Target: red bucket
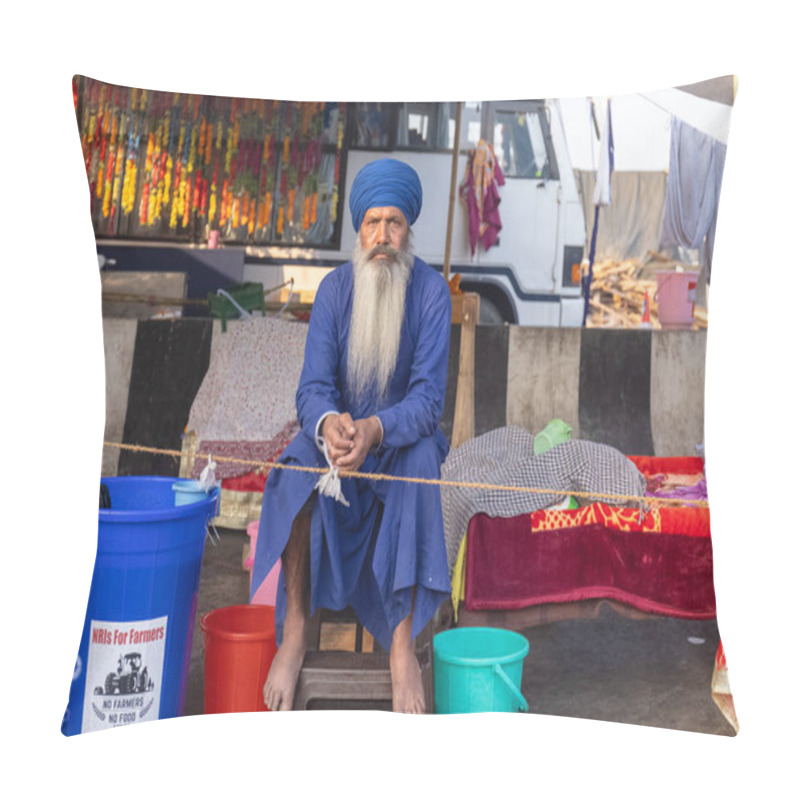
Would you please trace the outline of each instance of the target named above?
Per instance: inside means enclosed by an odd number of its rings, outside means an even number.
[[[219,608],[201,616],[201,628],[204,635],[205,658],[204,693],[204,714],[268,710],[263,701],[263,688],[270,665],[277,650],[273,607],[264,605],[241,605]]]

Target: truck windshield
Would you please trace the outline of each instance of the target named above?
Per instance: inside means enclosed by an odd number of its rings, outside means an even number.
[[[416,102],[412,103],[355,103],[353,107],[353,125],[351,137],[351,146],[358,149],[429,151],[444,151],[453,149],[457,103]],[[459,149],[463,151],[476,146],[481,136],[481,103],[474,101],[463,102]]]
[[[550,168],[540,114],[539,110],[520,111],[496,110],[494,116],[493,142],[496,155],[501,165],[504,175],[509,177],[550,179]]]

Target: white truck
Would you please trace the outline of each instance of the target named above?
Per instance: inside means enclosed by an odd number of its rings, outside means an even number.
[[[469,153],[481,139],[492,143],[506,181],[499,187],[501,228],[497,244],[484,251],[479,243],[473,256],[470,249],[466,206],[456,193],[451,244],[450,275],[460,273],[460,288],[480,294],[480,323],[546,326],[581,326],[583,310],[579,275],[586,242],[586,225],[569,154],[559,103],[555,100],[463,102],[457,184],[463,183]],[[410,163],[419,173],[423,188],[423,210],[413,229],[415,253],[440,271],[445,259],[456,108],[455,103],[355,103],[355,119],[345,145],[345,192],[340,205],[341,225],[333,249],[284,246],[247,246],[245,253],[244,281],[260,282],[267,288],[294,279],[293,289],[302,299],[311,300],[323,276],[337,265],[351,258],[355,237],[347,205],[353,179],[364,163],[387,155]]]

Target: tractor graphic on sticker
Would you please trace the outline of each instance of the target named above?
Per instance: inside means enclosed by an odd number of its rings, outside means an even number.
[[[115,672],[110,672],[106,677],[104,686],[95,686],[94,695],[103,694],[107,695],[120,694],[124,695],[141,693],[153,689],[153,682],[149,677],[147,667],[142,668],[142,655],[136,651],[124,655],[120,654]]]

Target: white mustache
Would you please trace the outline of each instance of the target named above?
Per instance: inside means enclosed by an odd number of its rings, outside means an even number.
[[[367,259],[371,260],[378,255],[385,255],[397,260],[400,256],[400,251],[390,245],[377,245],[371,249],[367,255]]]

